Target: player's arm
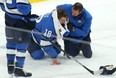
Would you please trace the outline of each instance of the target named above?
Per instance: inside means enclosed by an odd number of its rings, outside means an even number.
[[[4,12],[4,7],[3,0],[0,0],[0,7]]]
[[[16,4],[17,2],[17,5],[18,11],[22,13],[23,15],[27,15],[31,13],[31,4],[27,1],[29,0],[17,0]]]

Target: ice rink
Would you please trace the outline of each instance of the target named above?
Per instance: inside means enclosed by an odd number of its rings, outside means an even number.
[[[105,65],[110,65],[112,64],[116,66],[116,8],[116,0],[47,0],[47,1],[35,3],[32,4],[32,13],[40,15],[44,15],[46,13],[50,12],[59,4],[69,3],[73,4],[78,1],[79,2],[81,2],[88,11],[92,14],[93,18],[91,31],[92,44],[91,42],[93,53],[93,57],[89,59],[85,58],[81,53],[80,55],[76,57],[77,60],[89,68],[94,71],[98,70],[100,66]],[[51,61],[50,57],[46,55],[44,59],[40,60],[33,60],[27,52],[27,56],[24,69],[33,73],[33,74],[32,78],[116,78],[116,72],[112,75],[107,76],[97,75],[92,75],[75,61],[70,59],[68,59],[65,57],[64,57],[62,53],[58,56],[58,59],[61,63],[61,65],[51,65]],[[7,75],[6,60],[6,56],[5,58],[6,51],[5,44],[6,42],[4,30],[5,25],[4,24],[4,14],[0,9],[0,78],[9,78],[8,73]],[[63,44],[61,42],[62,46],[63,48]]]

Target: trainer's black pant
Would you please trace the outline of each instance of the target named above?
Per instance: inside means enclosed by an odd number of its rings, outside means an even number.
[[[82,51],[83,55],[87,58],[91,58],[92,56],[92,54],[91,45],[86,43],[80,43],[82,42],[76,43],[72,42],[68,40],[64,40],[64,48],[66,52],[70,55],[74,57],[78,55],[79,55],[80,51]],[[87,37],[82,40],[85,41],[86,41],[90,43],[91,42],[90,35],[87,36]]]

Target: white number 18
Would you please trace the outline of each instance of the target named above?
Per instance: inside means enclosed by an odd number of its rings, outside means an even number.
[[[49,37],[51,37],[52,33],[53,32],[47,29],[46,30],[44,34],[44,36]]]

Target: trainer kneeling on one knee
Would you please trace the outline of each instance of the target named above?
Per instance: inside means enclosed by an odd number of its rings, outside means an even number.
[[[80,51],[82,51],[83,55],[87,58],[91,58],[92,56],[92,52],[90,43],[91,41],[90,37],[91,27],[92,17],[90,13],[85,9],[81,3],[77,2],[73,5],[72,4],[68,4],[58,5],[57,8],[61,8],[65,10],[63,11],[65,11],[69,18],[69,23],[67,24],[68,26],[68,30],[69,28],[70,34],[67,36],[70,38],[76,39],[78,41],[70,40],[64,40],[64,43],[65,47],[64,47],[66,52],[70,55],[74,57],[78,55],[79,55]]]

